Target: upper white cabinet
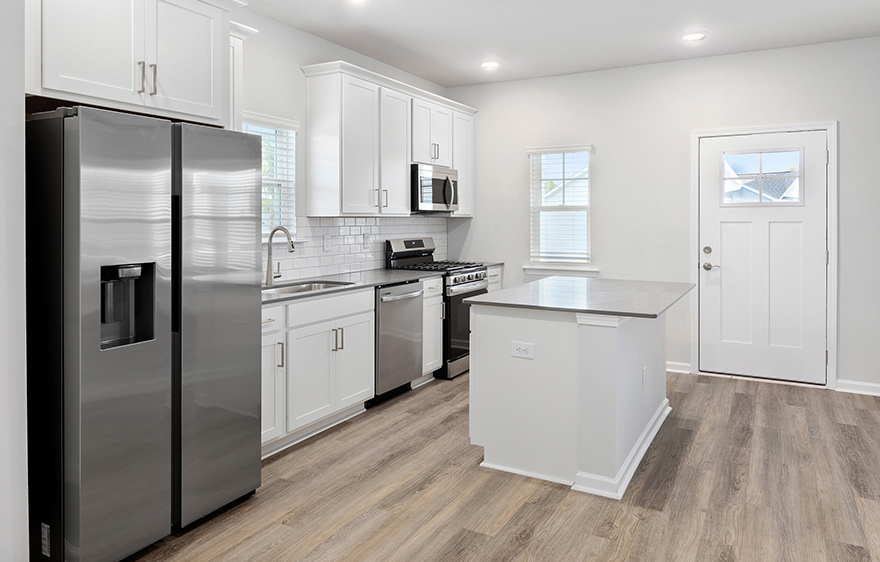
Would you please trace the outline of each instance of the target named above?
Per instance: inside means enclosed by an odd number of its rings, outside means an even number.
[[[338,183],[342,189],[342,213],[362,215],[378,213],[380,209],[378,193],[379,165],[378,161],[379,147],[379,87],[366,81],[342,74],[341,78],[342,92],[341,100],[342,104],[340,147],[341,166]]]
[[[412,158],[414,162],[452,167],[453,159],[453,109],[422,99],[415,99],[413,103],[412,138]]]
[[[412,97],[387,88],[381,88],[380,97],[380,164],[381,210],[382,214],[409,215],[411,210],[409,182],[410,164],[410,110]]]
[[[451,214],[455,217],[472,217],[474,196],[473,187],[474,168],[473,143],[473,115],[454,111],[452,122],[452,144],[453,148],[452,167],[458,171],[458,210]]]
[[[186,116],[190,119],[215,124],[227,124],[229,102],[229,10],[243,3],[232,0],[51,0],[29,0],[28,17],[29,35],[35,35],[40,39],[31,38],[28,45],[28,93],[168,116]]]
[[[308,82],[307,169],[307,215],[312,216],[408,216],[411,212],[410,172],[412,162],[425,162],[452,167],[454,155],[454,115],[459,114],[472,120],[475,109],[340,61],[302,67]],[[472,170],[472,139],[463,136],[460,157]],[[459,134],[473,136],[472,124]],[[460,195],[460,200],[472,201],[472,194]],[[471,204],[460,216],[472,216]],[[429,156],[416,156],[417,149]]]

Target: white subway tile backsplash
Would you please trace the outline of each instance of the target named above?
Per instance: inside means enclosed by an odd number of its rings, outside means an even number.
[[[305,241],[297,243],[295,254],[289,254],[283,241],[275,238],[273,248],[273,260],[280,265],[282,277],[275,282],[384,268],[385,239],[431,236],[437,248],[434,255],[437,260],[447,260],[447,219],[442,217],[413,216],[409,217],[330,218],[297,217],[296,239]],[[323,235],[330,235],[330,250],[324,250]],[[264,272],[267,258],[267,249],[264,244],[262,254]],[[364,247],[364,235],[369,235],[368,246]]]

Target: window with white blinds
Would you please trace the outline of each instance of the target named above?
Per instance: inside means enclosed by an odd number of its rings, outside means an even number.
[[[591,144],[582,146],[537,148],[527,150],[530,161],[531,201],[531,244],[530,255],[532,264],[587,265],[591,264],[590,241],[590,192],[589,171],[590,157],[595,151]]]
[[[274,126],[267,123],[243,122],[242,127],[243,132],[262,136],[262,235],[265,241],[273,228],[280,226],[286,227],[291,233],[295,233],[295,180],[296,130]]]

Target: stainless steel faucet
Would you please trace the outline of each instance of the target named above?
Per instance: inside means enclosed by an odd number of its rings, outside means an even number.
[[[279,231],[283,232],[287,238],[287,242],[289,247],[288,251],[292,254],[295,250],[294,243],[290,233],[284,226],[277,226],[271,232],[268,241],[268,249],[267,268],[265,285],[270,286],[274,285],[275,276],[281,277],[281,273],[274,274],[272,267],[272,243],[274,234]]]

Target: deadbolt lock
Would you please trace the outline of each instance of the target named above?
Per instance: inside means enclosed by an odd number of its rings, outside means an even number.
[[[704,254],[709,254],[712,252],[712,248],[709,246],[704,246],[702,250]]]

